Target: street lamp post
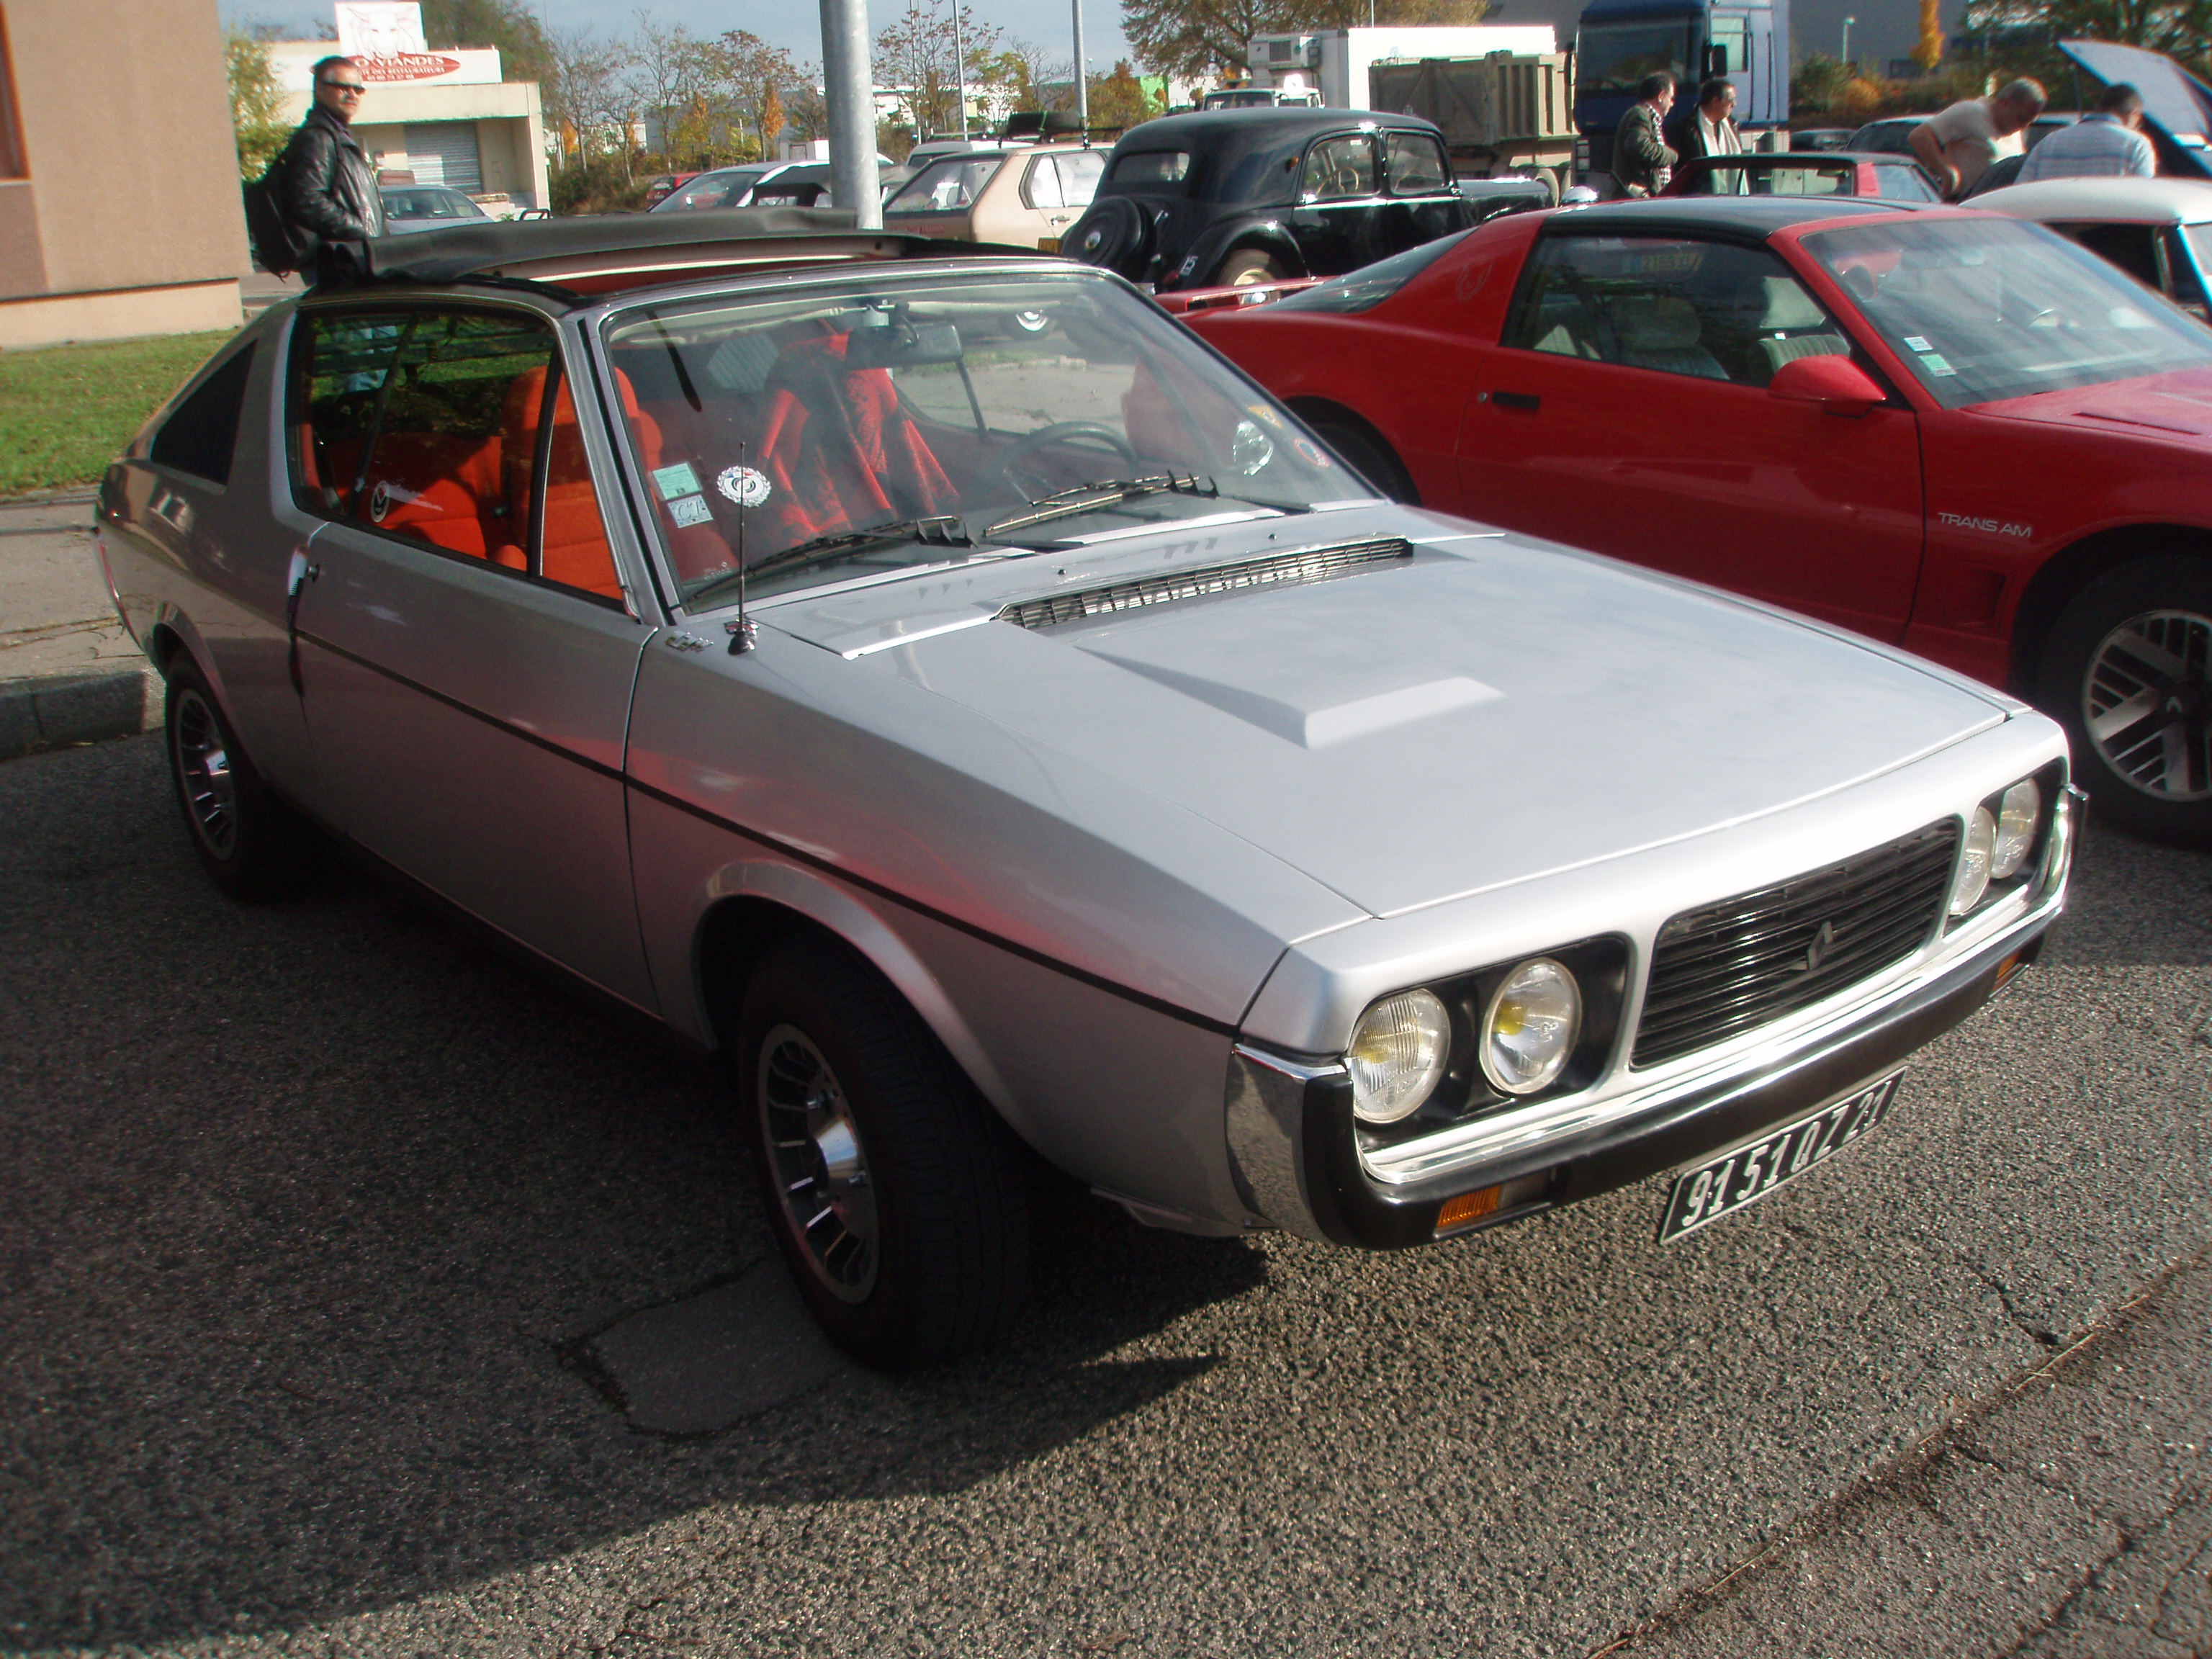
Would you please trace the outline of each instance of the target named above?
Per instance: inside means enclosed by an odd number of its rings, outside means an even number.
[[[958,135],[963,143],[968,140],[967,118],[967,98],[964,69],[964,60],[960,15],[962,0],[951,0],[955,56],[956,80],[958,100]]]
[[[1842,20],[1842,45],[1841,56],[1844,65],[1848,70],[1851,63],[1850,50],[1850,38],[1851,27],[1856,21],[1856,16],[1847,15]]]
[[[1073,53],[1076,109],[1079,126],[1087,132],[1088,127],[1087,80],[1085,70],[1085,51],[1083,25],[1082,0],[1073,0]]]
[[[882,222],[875,155],[873,85],[865,0],[820,0],[825,96],[829,112],[832,195],[837,204],[852,206],[861,228],[879,228]]]

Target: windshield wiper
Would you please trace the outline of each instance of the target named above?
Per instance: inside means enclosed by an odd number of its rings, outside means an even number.
[[[1159,474],[1115,482],[1085,483],[1032,501],[1029,511],[994,522],[981,532],[985,539],[994,539],[1004,533],[1165,491],[1210,496],[1218,493],[1211,479],[1201,481],[1194,475]]]
[[[908,540],[932,546],[965,547],[975,545],[961,519],[951,514],[896,521],[811,538],[745,567],[743,574],[749,580],[780,572],[835,562],[870,547]],[[713,592],[737,582],[740,572],[732,570],[713,579],[690,594],[687,604],[696,606]]]

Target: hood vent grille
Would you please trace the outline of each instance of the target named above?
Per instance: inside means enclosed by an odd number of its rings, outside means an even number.
[[[1247,590],[1301,585],[1328,580],[1376,563],[1411,560],[1413,546],[1402,538],[1390,538],[1277,554],[1232,563],[1182,570],[1009,604],[997,613],[998,618],[1034,630],[1179,601],[1215,597]]]

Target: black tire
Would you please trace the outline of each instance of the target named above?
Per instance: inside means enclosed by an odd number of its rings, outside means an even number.
[[[2095,817],[2152,839],[2196,845],[2212,843],[2212,557],[2170,555],[2138,560],[2109,571],[2087,586],[2060,613],[2045,645],[2038,665],[2036,702],[2068,729],[2075,781],[2089,792]]]
[[[1418,496],[1411,480],[1388,445],[1363,428],[1338,421],[1317,419],[1310,422],[1316,433],[1369,484],[1394,501],[1418,506]]]
[[[190,660],[181,660],[168,672],[164,736],[177,799],[194,850],[215,884],[233,899],[254,902],[283,896],[301,888],[313,871],[316,835],[292,808],[268,790],[239,744],[204,677]]]
[[[1138,203],[1126,197],[1111,197],[1095,200],[1062,243],[1061,253],[1079,262],[1108,269],[1133,279],[1141,269],[1152,227]]]
[[[1216,270],[1211,286],[1246,286],[1283,280],[1290,274],[1273,258],[1263,251],[1247,248],[1231,252]]]
[[[911,1009],[846,946],[813,933],[780,943],[759,963],[746,989],[737,1047],[739,1097],[771,1227],[808,1307],[831,1339],[866,1364],[900,1372],[945,1362],[996,1340],[1019,1310],[1026,1286],[1029,1228],[1023,1147]]]

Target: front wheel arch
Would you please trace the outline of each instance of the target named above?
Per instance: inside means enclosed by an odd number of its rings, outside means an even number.
[[[2008,690],[2031,702],[2036,691],[2041,659],[2057,617],[2082,590],[2106,574],[2135,560],[2172,554],[2191,554],[2212,559],[2212,528],[2191,525],[2144,524],[2120,526],[2092,534],[2059,550],[2044,562],[2030,579],[2013,614]]]
[[[1370,422],[1353,410],[1330,400],[1318,398],[1293,398],[1288,401],[1291,410],[1327,441],[1341,433],[1346,438],[1345,459],[1365,476],[1370,460],[1386,476],[1369,477],[1369,482],[1406,506],[1421,506],[1419,489],[1390,441]],[[1356,453],[1362,446],[1371,452],[1371,456]]]

